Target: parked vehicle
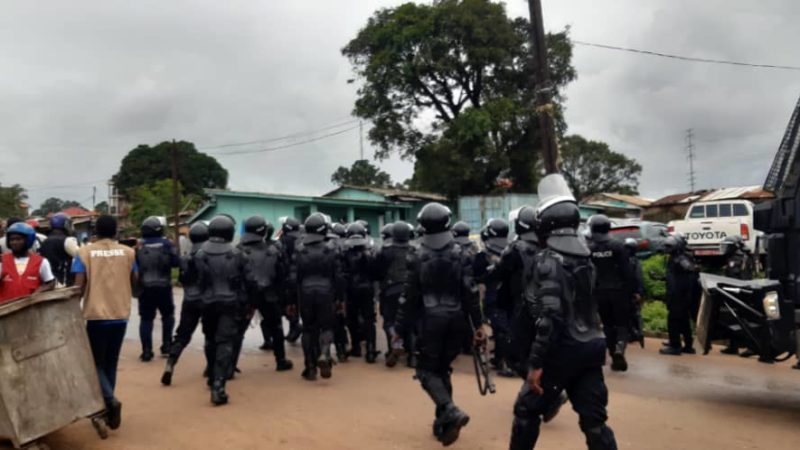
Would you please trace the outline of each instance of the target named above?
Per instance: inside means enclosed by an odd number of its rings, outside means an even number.
[[[639,243],[639,250],[636,255],[640,258],[646,258],[660,250],[664,240],[669,236],[667,225],[658,222],[642,221],[617,221],[613,226],[610,233],[613,239],[623,242],[628,238],[636,239]]]
[[[686,237],[689,249],[698,257],[713,257],[721,255],[721,247],[722,240],[729,236],[741,236],[749,250],[754,254],[762,252],[758,244],[759,238],[763,233],[755,230],[753,223],[754,204],[745,200],[722,200],[720,201],[698,202],[690,207],[684,220],[669,222],[668,233],[680,233]]]

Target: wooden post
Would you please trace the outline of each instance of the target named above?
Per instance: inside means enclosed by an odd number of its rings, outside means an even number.
[[[536,91],[535,109],[539,120],[542,139],[542,155],[545,169],[548,174],[558,172],[558,148],[553,117],[553,107],[550,102],[551,98],[549,77],[547,61],[547,50],[543,22],[541,0],[528,0],[531,26],[531,43],[532,59],[534,66],[533,86]]]

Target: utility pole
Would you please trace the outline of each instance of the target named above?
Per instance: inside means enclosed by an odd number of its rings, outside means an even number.
[[[177,163],[178,155],[176,142],[173,138],[170,152],[171,156],[172,188],[172,208],[174,224],[174,244],[176,249],[180,249],[179,234],[179,207],[178,190],[178,161]]]
[[[547,174],[559,172],[558,162],[559,156],[553,117],[554,109],[551,103],[551,88],[549,78],[547,60],[547,52],[545,38],[541,0],[528,0],[531,26],[531,55],[534,68],[533,85],[536,90],[535,110],[538,116],[542,139],[542,156]]]
[[[360,159],[363,160],[364,158],[364,152],[363,131],[363,121],[359,119],[359,127],[360,147]]]
[[[687,129],[685,140],[687,156],[689,163],[689,180],[691,192],[695,192],[696,184],[696,176],[694,168],[695,151],[695,147],[693,143],[693,129]]]
[[[97,192],[96,186],[93,186],[92,205],[92,211],[94,211],[97,204],[96,201],[96,190]]]

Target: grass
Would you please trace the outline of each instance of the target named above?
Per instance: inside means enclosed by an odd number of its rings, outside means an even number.
[[[642,307],[642,314],[644,331],[649,332],[654,332],[663,333],[667,331],[667,309],[664,302],[656,300],[645,301]]]

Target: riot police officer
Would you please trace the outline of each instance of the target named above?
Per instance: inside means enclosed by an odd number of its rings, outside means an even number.
[[[295,260],[300,312],[304,327],[302,340],[305,362],[305,369],[302,374],[303,378],[310,381],[316,380],[318,368],[322,378],[331,378],[333,362],[330,348],[333,341],[333,333],[335,309],[342,300],[344,287],[339,260],[335,244],[326,240],[329,225],[322,214],[314,213],[305,220],[305,234],[301,245],[296,249]]]
[[[471,231],[469,226],[466,222],[461,221],[454,223],[451,230],[453,234],[455,244],[461,246],[464,253],[473,261],[478,252],[477,246],[469,237]],[[472,338],[468,332],[463,334],[464,339],[462,343],[462,354],[467,355],[471,355],[473,345]],[[469,328],[469,323],[467,318],[465,318],[465,324],[466,328]]]
[[[50,265],[58,286],[68,286],[72,285],[74,276],[71,272],[72,259],[77,253],[78,246],[77,241],[74,237],[71,237],[72,229],[72,225],[71,220],[67,214],[63,213],[56,213],[50,219],[50,223],[51,231],[39,249],[40,255],[46,258]]]
[[[721,250],[723,255],[726,259],[724,270],[724,276],[744,280],[748,280],[752,279],[754,270],[754,264],[752,256],[744,244],[743,239],[739,236],[729,236],[723,239],[721,246]],[[731,338],[727,346],[720,351],[724,354],[739,354],[739,349],[742,347],[736,338]],[[742,355],[746,357],[752,356],[758,354],[747,349]]]
[[[289,270],[284,288],[284,296],[283,303],[286,309],[286,316],[289,323],[289,331],[286,336],[285,340],[291,343],[295,343],[299,339],[302,332],[302,328],[299,315],[297,311],[297,294],[296,277],[294,259],[294,252],[301,233],[301,224],[296,218],[289,217],[284,219],[281,225],[281,235],[278,241],[280,250],[283,252],[283,259]]]
[[[245,284],[249,306],[258,310],[262,317],[260,325],[263,337],[271,341],[276,363],[276,371],[286,371],[292,369],[294,363],[286,358],[282,321],[281,301],[284,296],[282,290],[287,271],[283,258],[282,252],[271,242],[272,226],[263,217],[255,215],[244,220],[244,233],[237,248],[241,251],[245,264]],[[240,331],[241,336],[237,348],[237,358],[241,348],[242,340],[250,320],[245,320]]]
[[[168,355],[171,343],[175,321],[174,316],[174,304],[172,290],[171,269],[179,264],[177,253],[170,241],[164,237],[164,226],[160,218],[153,216],[146,218],[141,226],[142,242],[136,253],[136,259],[140,275],[141,291],[139,298],[139,311],[141,318],[139,331],[142,348],[141,361],[151,361],[154,355],[153,351],[152,336],[156,311],[160,312],[162,323],[162,345],[160,349],[162,355]]]
[[[338,362],[346,362],[348,357],[348,346],[347,321],[346,314],[344,309],[337,309],[335,318],[334,333],[334,345],[336,349],[336,354]],[[327,240],[333,243],[339,256],[344,252],[346,233],[346,225],[338,222],[332,224],[327,236]]]
[[[591,217],[589,221],[589,227],[591,231],[591,240],[589,247],[592,253],[591,258],[596,270],[596,280],[593,293],[604,327],[608,350],[612,358],[612,371],[626,371],[628,366],[625,356],[625,352],[628,341],[632,303],[632,273],[628,253],[621,242],[611,239],[610,235],[611,221],[603,214]]]
[[[669,338],[669,344],[660,349],[660,353],[666,355],[679,355],[683,353],[695,354],[691,326],[693,312],[692,304],[698,282],[698,273],[699,269],[690,252],[686,251],[686,240],[680,235],[673,235],[664,240],[663,251],[669,255],[666,273],[666,279],[668,319],[667,323]]]
[[[407,266],[406,261],[409,254],[413,249],[409,242],[412,231],[411,226],[407,222],[399,221],[392,225],[392,238],[389,244],[382,247],[377,255],[375,264],[380,284],[380,312],[383,319],[383,327],[386,337],[387,344],[391,344],[392,332],[395,326],[399,307],[407,274]],[[407,356],[406,364],[410,367],[414,367],[416,363],[415,347],[416,339],[415,327],[409,327],[403,337],[403,348]],[[388,349],[386,359],[386,367],[394,367],[398,361],[398,353]]]
[[[534,310],[529,317],[539,317],[535,323],[528,324],[535,329],[536,336],[527,361],[528,371],[526,379],[514,405],[514,416],[510,446],[511,450],[533,449],[539,437],[540,417],[558,398],[562,390],[566,392],[576,412],[589,449],[617,449],[613,431],[606,425],[608,392],[604,380],[602,368],[605,360],[605,341],[596,304],[592,295],[593,271],[589,250],[576,231],[581,219],[578,206],[562,175],[550,174],[539,183],[540,203],[536,211],[538,224],[536,231],[545,248],[536,255],[534,280],[535,286],[533,300],[525,306]]]
[[[386,246],[391,244],[392,235],[393,231],[393,224],[389,223],[391,224],[386,224],[382,227],[380,232],[382,240],[382,246]]]
[[[209,225],[209,240],[203,244],[195,256],[195,262],[203,291],[204,302],[203,331],[207,340],[213,342],[209,355],[214,363],[209,369],[208,377],[211,387],[211,402],[219,406],[228,402],[228,396],[225,390],[226,380],[232,376],[235,362],[235,348],[238,337],[238,329],[246,297],[244,290],[245,266],[242,254],[232,244],[235,231],[235,222],[228,216],[221,215],[213,218]]]
[[[472,260],[459,245],[455,244],[451,228],[451,212],[447,207],[438,203],[429,203],[423,207],[418,216],[418,222],[426,229],[418,251],[410,254],[408,264],[408,274],[395,329],[396,335],[392,340],[399,341],[407,328],[413,325],[412,318],[420,317],[422,325],[420,354],[415,376],[436,405],[436,418],[433,425],[433,433],[443,445],[450,445],[458,439],[460,429],[468,423],[470,417],[455,405],[452,398],[451,365],[459,352],[466,326],[464,318],[466,312],[476,327],[475,340],[484,340],[485,336],[477,291],[472,275]]]
[[[627,238],[624,242],[624,246],[628,253],[628,256],[633,276],[633,291],[632,312],[631,316],[629,342],[639,342],[642,348],[644,348],[644,338],[643,321],[641,313],[641,307],[643,299],[645,295],[645,287],[642,267],[637,255],[639,248],[639,244],[636,239],[631,238]]]
[[[371,248],[368,244],[366,230],[360,223],[356,222],[347,226],[347,238],[345,248],[342,257],[342,266],[343,274],[346,284],[346,305],[348,326],[352,346],[349,355],[355,357],[361,357],[361,342],[366,341],[366,351],[365,358],[368,363],[375,363],[378,352],[376,348],[375,309],[374,299],[375,293],[373,282],[374,278],[374,255]]]
[[[167,386],[171,385],[174,369],[184,348],[188,345],[194,332],[199,324],[203,314],[203,298],[204,292],[200,282],[195,258],[203,243],[207,241],[209,237],[208,226],[202,222],[197,222],[190,227],[189,236],[192,245],[188,255],[181,257],[179,280],[183,288],[183,300],[181,304],[180,320],[170,350],[165,369],[160,382]],[[207,351],[207,368],[212,366],[213,361],[209,360]],[[210,343],[205,343],[207,349]]]
[[[480,234],[484,249],[476,255],[474,267],[475,278],[482,287],[485,311],[491,325],[495,344],[493,363],[499,375],[512,378],[515,374],[509,364],[508,356],[510,344],[510,324],[512,309],[512,300],[509,294],[509,285],[488,278],[488,271],[498,263],[508,243],[509,225],[504,219],[490,219]]]

